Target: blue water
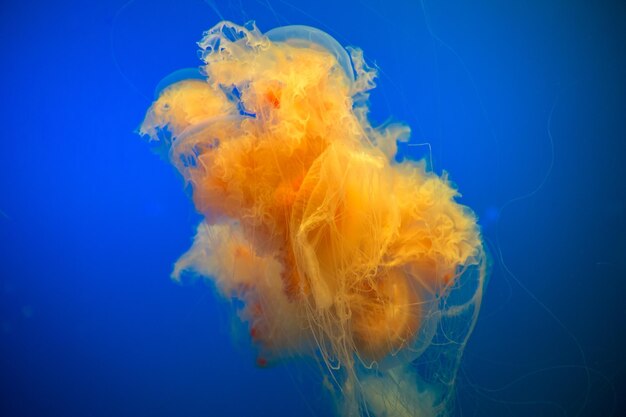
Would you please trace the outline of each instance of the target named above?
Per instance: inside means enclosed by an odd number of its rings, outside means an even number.
[[[495,264],[480,317],[459,371],[456,412],[457,416],[617,416],[626,414],[626,80],[626,7],[618,2],[531,1],[527,2],[307,1],[298,0],[134,1],[16,2],[1,5],[0,46],[2,75],[0,185],[0,416],[297,416],[327,414],[317,382],[298,372],[298,363],[258,370],[247,340],[230,336],[233,323],[227,308],[206,285],[179,286],[168,279],[174,261],[189,247],[198,218],[177,173],[134,133],[152,99],[160,79],[176,69],[198,66],[195,41],[222,17],[241,24],[253,18],[262,31],[286,24],[305,24],[323,29],[343,44],[361,46],[368,61],[380,68],[380,77],[371,97],[373,120],[403,120],[413,127],[412,147],[402,149],[404,158],[427,157],[435,172],[447,171],[462,193],[462,201],[477,212]]]

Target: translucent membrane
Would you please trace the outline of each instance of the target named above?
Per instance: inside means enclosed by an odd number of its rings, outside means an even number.
[[[155,89],[154,95],[156,101],[164,89],[180,81],[194,79],[199,79],[203,80],[207,77],[201,73],[200,69],[196,68],[184,68],[175,71],[162,78]]]
[[[354,73],[349,55],[346,50],[331,36],[321,30],[311,27],[303,25],[292,25],[275,28],[265,33],[269,40],[273,42],[285,42],[298,47],[313,48],[320,46],[335,56],[337,61],[351,80],[354,80]]]

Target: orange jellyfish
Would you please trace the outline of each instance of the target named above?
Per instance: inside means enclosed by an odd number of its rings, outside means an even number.
[[[253,23],[242,26],[223,21],[205,33],[199,44],[203,61],[202,74],[164,86],[146,116],[139,132],[165,145],[171,161],[191,187],[195,207],[204,216],[191,249],[174,264],[174,279],[189,271],[214,281],[221,295],[243,301],[239,317],[248,324],[251,341],[260,349],[259,366],[287,357],[310,356],[319,360],[335,395],[337,414],[348,416],[435,416],[449,414],[455,376],[461,354],[478,315],[486,274],[486,257],[474,214],[454,200],[459,195],[444,176],[427,171],[423,163],[394,163],[397,142],[409,140],[410,129],[402,123],[373,127],[368,120],[368,93],[374,86],[375,70],[367,66],[359,49],[341,47],[332,37],[314,28],[290,25],[262,34]]]

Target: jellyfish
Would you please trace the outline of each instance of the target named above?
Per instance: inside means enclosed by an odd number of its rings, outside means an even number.
[[[220,296],[237,301],[238,313],[259,353],[257,363],[262,367],[294,356],[316,359],[339,416],[449,416],[453,407],[455,381],[461,355],[477,319],[488,270],[487,258],[475,214],[455,200],[459,195],[446,174],[436,175],[422,162],[396,162],[397,143],[410,140],[410,128],[401,122],[375,126],[368,120],[368,97],[375,84],[376,70],[367,65],[359,48],[344,48],[328,34],[307,26],[279,27],[263,34],[253,22],[241,26],[224,20],[205,33],[200,44],[201,69],[182,70],[163,80],[139,130],[160,147],[188,185],[195,207],[203,217],[190,249],[174,264],[172,276],[177,281],[187,274],[204,277],[215,285]]]

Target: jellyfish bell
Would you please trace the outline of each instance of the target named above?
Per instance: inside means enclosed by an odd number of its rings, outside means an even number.
[[[184,68],[173,71],[169,74],[161,79],[155,88],[154,94],[155,100],[161,95],[162,91],[171,86],[181,81],[197,79],[198,80],[206,81],[206,75],[202,73],[201,68]]]
[[[340,44],[331,36],[325,32],[313,27],[302,25],[291,25],[274,28],[264,34],[271,42],[283,42],[301,48],[321,48],[333,54],[349,79],[352,81],[355,79],[351,59],[345,48]]]
[[[367,285],[356,296],[356,300],[351,302],[352,315],[351,320],[352,330],[357,352],[363,361],[380,361],[389,356],[412,344],[422,321],[421,301],[418,293],[409,287],[410,284],[402,271],[393,269],[381,275],[377,281]]]

